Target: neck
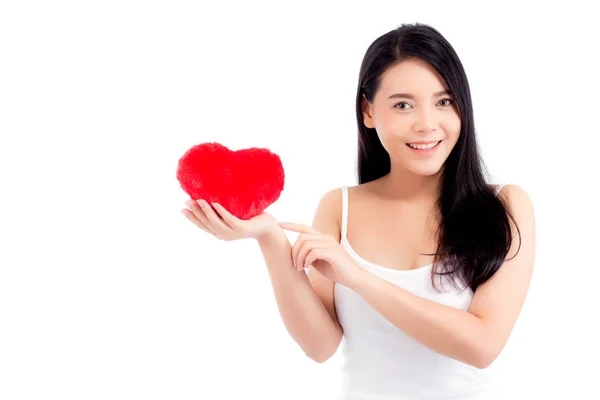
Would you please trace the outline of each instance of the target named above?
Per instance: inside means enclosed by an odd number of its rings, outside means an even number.
[[[434,175],[430,176],[424,176],[415,174],[407,170],[392,167],[391,172],[381,179],[382,187],[385,196],[394,200],[415,202],[413,201],[423,201],[429,203],[435,201],[438,195],[438,188],[440,183],[441,171]]]

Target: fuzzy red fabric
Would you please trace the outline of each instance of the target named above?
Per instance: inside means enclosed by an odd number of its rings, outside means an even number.
[[[256,147],[234,151],[216,142],[210,142],[193,146],[178,160],[177,177],[181,187],[193,200],[204,199],[209,203],[214,202],[221,204],[232,214],[241,219],[247,220],[263,212],[267,207],[278,199],[284,187],[284,170],[279,156],[266,149]]]

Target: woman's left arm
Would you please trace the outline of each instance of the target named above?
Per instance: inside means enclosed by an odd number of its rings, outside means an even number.
[[[535,220],[532,202],[526,192],[516,185],[507,185],[501,191],[519,227],[521,239],[521,245],[517,256],[512,258],[519,247],[519,235],[512,220],[509,218],[513,235],[513,240],[507,259],[501,267],[491,278],[476,289],[468,311],[464,311],[422,298],[370,273],[361,268],[358,276],[352,280],[352,289],[361,296],[376,310],[389,321],[408,335],[436,352],[479,368],[486,368],[494,361],[504,347],[520,313],[529,288],[532,275],[535,255]]]

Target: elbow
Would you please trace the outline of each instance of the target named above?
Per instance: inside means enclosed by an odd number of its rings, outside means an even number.
[[[473,363],[473,367],[474,366],[479,369],[485,369],[489,367],[493,362],[494,360],[489,358],[481,357],[476,361],[478,362]]]
[[[331,356],[325,355],[321,355],[323,356],[309,356],[312,360],[320,364],[321,364],[327,361]]]
[[[323,350],[323,351],[312,353],[305,352],[306,356],[318,363],[321,364],[325,362],[331,358],[335,353],[335,350],[333,351],[326,349]]]
[[[318,363],[321,364],[325,362],[333,356],[337,352],[343,336],[343,332],[338,325],[338,327],[329,333],[320,333],[312,337],[317,339],[311,343],[313,345],[301,346],[306,356]]]
[[[321,364],[325,362],[331,358],[336,353],[339,346],[340,340],[336,340],[327,344],[323,343],[323,345],[319,347],[321,348],[315,349],[311,352],[305,351],[306,356],[318,363]]]
[[[479,369],[485,369],[491,366],[496,359],[500,352],[500,350],[497,350],[495,346],[489,345],[489,346],[476,350],[475,355],[475,359],[472,365]]]
[[[316,347],[312,347],[312,351],[304,350],[306,356],[320,364],[324,363],[332,357],[337,351],[341,342],[342,337],[343,333],[340,329],[336,329],[334,332],[328,335],[318,335],[318,341]]]

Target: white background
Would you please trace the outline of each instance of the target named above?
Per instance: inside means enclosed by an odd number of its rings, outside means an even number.
[[[360,63],[370,42],[404,22],[432,24],[452,43],[466,69],[472,91],[478,139],[493,181],[518,184],[530,194],[536,211],[538,242],[535,272],[529,296],[508,344],[496,362],[502,366],[506,398],[592,398],[598,395],[597,375],[600,331],[597,326],[599,274],[597,209],[599,112],[598,38],[591,6],[571,1],[555,7],[544,3],[430,2],[290,3],[223,2],[217,9],[212,2],[140,1],[5,2],[0,7],[0,399],[238,399],[242,398],[333,399],[338,392],[341,353],[321,365],[309,360],[288,335],[279,316],[264,260],[256,243],[249,241],[221,242],[195,227],[180,213],[186,197],[175,177],[178,158],[192,145],[215,140],[233,149],[267,147],[281,156],[287,177],[281,198],[267,209],[280,220],[310,224],[319,196],[336,186],[356,184],[356,126],[354,104]]]

